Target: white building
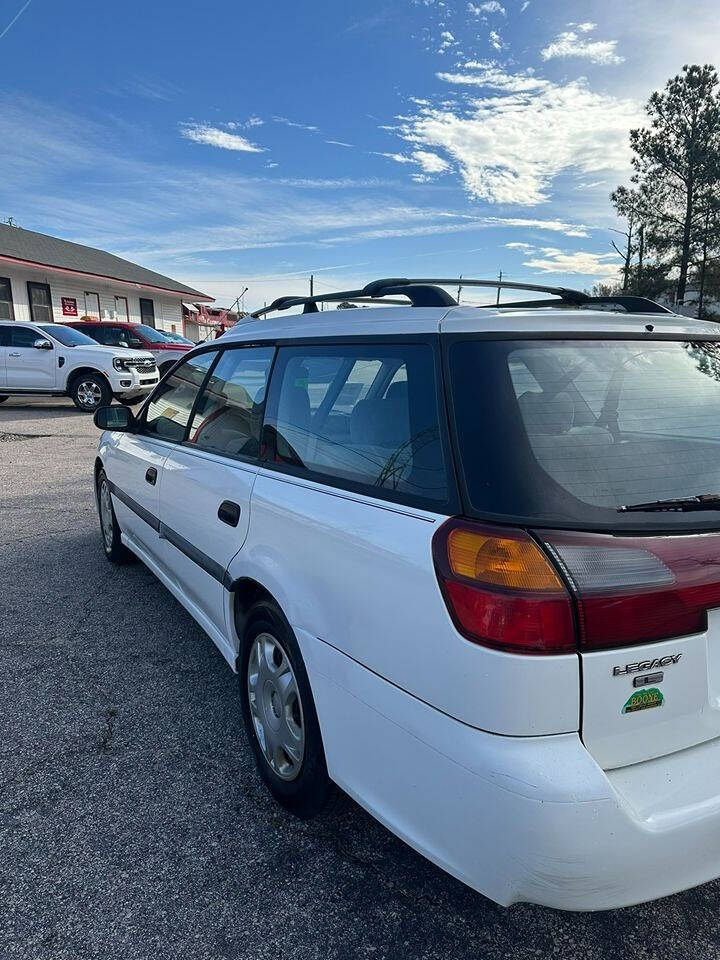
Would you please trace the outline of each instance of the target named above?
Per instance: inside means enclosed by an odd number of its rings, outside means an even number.
[[[103,251],[6,224],[0,224],[0,320],[60,322],[85,316],[101,319],[143,322],[158,329],[183,334],[183,303],[211,303],[213,298],[170,278]]]

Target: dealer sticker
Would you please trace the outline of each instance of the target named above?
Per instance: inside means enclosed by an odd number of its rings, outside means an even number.
[[[637,712],[643,710],[662,706],[664,702],[664,697],[661,691],[656,688],[651,688],[636,691],[628,699],[622,709],[622,714]]]

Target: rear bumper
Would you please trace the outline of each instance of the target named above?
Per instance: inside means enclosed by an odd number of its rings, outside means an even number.
[[[364,807],[411,846],[462,881],[505,906],[524,901],[568,910],[596,910],[620,907],[661,897],[720,876],[720,741],[713,741],[663,758],[606,774],[593,760],[576,734],[521,738],[498,736],[466,726],[412,697],[300,629],[296,631],[308,669],[321,725],[330,775]]]

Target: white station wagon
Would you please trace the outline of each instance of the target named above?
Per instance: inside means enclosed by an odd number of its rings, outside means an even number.
[[[237,673],[243,716],[260,774],[278,802],[303,818],[322,812],[341,788],[397,835],[448,872],[504,906],[523,901],[576,910],[613,908],[663,896],[720,876],[720,326],[684,319],[643,298],[598,299],[567,289],[521,286],[553,297],[491,307],[459,307],[443,287],[459,281],[392,279],[330,296],[282,299],[210,344],[197,348],[163,380],[137,415],[122,407],[104,407],[94,415],[103,432],[94,468],[104,550],[113,563],[138,556],[193,615]],[[406,297],[408,306],[317,312],[318,301],[373,300]],[[260,315],[297,306],[304,311],[271,319]],[[498,285],[462,279],[464,287]]]

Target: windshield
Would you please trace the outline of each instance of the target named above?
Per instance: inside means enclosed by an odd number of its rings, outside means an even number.
[[[604,341],[475,341],[452,344],[450,354],[456,421],[468,498],[475,511],[549,525],[579,524],[607,527],[696,525],[700,517],[707,524],[720,524],[718,513],[669,514],[617,513],[626,504],[720,492],[720,344],[714,342]]]
[[[165,337],[172,342],[185,344],[189,345],[194,346],[194,342],[191,340],[176,333],[168,332],[164,332]]]
[[[138,324],[133,326],[134,330],[139,332],[145,339],[151,342],[165,343],[169,342],[169,338],[163,333],[145,324]]]
[[[96,342],[89,337],[79,331],[64,325],[52,323],[53,324],[39,324],[39,328],[45,332],[65,346],[70,347],[85,345],[97,346]]]

